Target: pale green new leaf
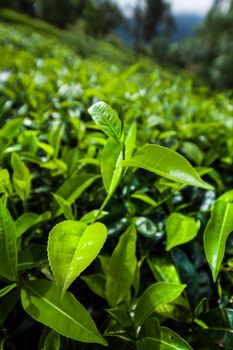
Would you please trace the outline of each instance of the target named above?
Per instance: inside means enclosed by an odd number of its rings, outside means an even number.
[[[120,145],[121,143],[121,122],[116,112],[106,103],[102,101],[99,101],[89,108],[88,112],[97,125],[99,125],[106,135],[112,138]]]
[[[10,280],[15,281],[17,277],[17,260],[16,231],[14,223],[12,218],[9,212],[5,206],[0,202],[0,275]]]
[[[56,225],[51,231],[49,235],[48,246],[48,256],[50,265],[55,277],[56,282],[61,296],[62,297],[69,286],[90,263],[95,259],[102,247],[107,237],[107,230],[104,224],[98,222],[88,226],[84,223],[79,221],[66,220]]]
[[[114,307],[120,303],[125,299],[129,292],[131,286],[134,280],[134,276],[137,262],[136,255],[136,242],[137,236],[135,226],[133,223],[126,231],[124,234],[122,234],[116,247],[113,252],[109,262],[109,268],[107,276],[106,291],[106,297],[110,305]]]
[[[21,296],[21,300],[24,310],[33,318],[37,321],[40,322],[66,337],[83,342],[90,343],[98,343],[103,345],[107,345],[106,341],[103,338],[98,331],[94,322],[87,311],[75,298],[71,293],[67,292],[64,295],[63,299],[59,298],[57,287],[54,283],[46,280],[36,280],[34,281],[27,282],[22,286]]]
[[[233,202],[233,190],[228,190],[230,191],[227,191],[221,195],[218,199],[221,200],[223,200],[229,203]]]
[[[106,143],[104,147],[101,159],[101,172],[104,185],[107,193],[113,194],[120,180],[122,172],[122,168],[121,163],[123,156],[122,148],[114,139],[110,138]],[[125,144],[125,158],[130,160],[135,145],[136,135],[136,124],[133,124],[129,129],[126,137]]]
[[[136,327],[140,326],[147,318],[151,316],[151,314],[155,311],[156,307],[169,303],[176,299],[183,291],[186,286],[187,285],[169,283],[163,282],[159,282],[152,285],[146,289],[140,297],[136,306],[135,313],[135,323]]]
[[[133,123],[129,129],[127,135],[125,142],[125,160],[130,160],[132,156],[133,151],[135,146],[136,141],[137,127],[136,123]]]
[[[71,206],[68,201],[57,194],[53,193],[53,196],[57,202],[60,208],[62,214],[64,214],[65,218],[68,220],[73,220],[74,218],[73,213],[72,215],[72,210]]]
[[[15,118],[11,120],[9,120],[6,122],[4,126],[0,131],[0,153],[4,151],[8,146],[18,131],[18,130],[21,125],[23,120],[19,118]]]
[[[207,260],[211,269],[214,281],[216,281],[219,270],[224,256],[226,241],[229,235],[233,230],[233,203],[229,203],[223,200],[217,200],[214,204],[213,208],[211,212],[211,217],[207,224],[204,234],[204,247]]]
[[[193,161],[198,165],[200,165],[202,162],[204,158],[204,154],[202,150],[196,144],[192,142],[188,142],[188,141],[182,143],[182,150],[189,159]]]
[[[174,181],[182,184],[200,187],[206,189],[212,189],[212,187],[201,179],[197,172],[185,158],[173,150],[156,144],[147,144],[140,148],[132,159],[126,161],[122,161],[122,166],[127,167],[137,167],[142,168]]]
[[[157,281],[173,283],[178,284],[180,283],[180,279],[176,268],[170,256],[169,255],[163,256],[161,256],[157,254],[150,257],[147,261],[150,269]]]
[[[11,185],[9,173],[7,169],[2,169],[4,170],[0,170],[0,193],[5,193],[9,192],[11,195],[12,191],[12,187]]]
[[[122,160],[122,152],[121,148],[118,143],[115,142],[115,140],[110,138],[106,143],[104,148],[103,151],[101,159],[101,172],[104,185],[106,192],[112,194],[115,190],[120,180],[122,172],[122,167],[120,164]]]
[[[184,215],[180,213],[172,213],[166,220],[166,225],[167,239],[166,250],[168,251],[174,247],[188,242],[195,238],[198,232],[199,227],[200,225],[199,221],[197,222],[192,218]]]
[[[101,211],[101,212],[100,214],[98,209],[95,209],[87,213],[80,218],[80,222],[81,221],[87,224],[88,224],[93,222],[97,216],[97,214],[99,219],[100,219],[105,216],[109,214],[107,211]]]
[[[12,153],[11,162],[13,170],[12,181],[13,179],[13,185],[16,192],[22,201],[26,201],[29,197],[30,196],[31,184],[31,175],[29,170],[25,164],[21,161],[19,157],[16,153]]]

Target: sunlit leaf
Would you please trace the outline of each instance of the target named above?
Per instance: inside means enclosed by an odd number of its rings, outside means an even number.
[[[23,286],[21,293],[21,300],[24,310],[34,319],[53,329],[57,332],[69,338],[83,342],[90,343],[99,343],[103,345],[107,345],[106,342],[99,333],[93,321],[88,313],[85,309],[75,298],[71,293],[65,292],[63,299],[59,299],[58,291],[56,285],[46,280],[37,280],[35,281],[26,282]]]
[[[181,284],[175,284],[163,282],[160,282],[153,284],[145,290],[141,296],[140,296],[136,306],[135,313],[135,325],[138,326],[142,324],[148,317],[150,317],[155,310],[157,306],[163,305],[169,303],[177,298],[182,292],[186,286]]]
[[[211,212],[211,217],[206,227],[204,234],[204,245],[206,257],[211,269],[214,281],[216,281],[221,264],[224,256],[226,241],[229,235],[233,230],[233,204],[227,202],[223,200],[217,200],[215,203]]]
[[[195,186],[200,187],[206,189],[212,189],[212,186],[211,186],[202,180],[196,171],[185,158],[171,149],[155,144],[147,144],[138,150],[138,151],[132,159],[127,161],[122,161],[122,165],[126,167],[137,167],[145,169],[156,174],[180,183],[187,185]]]
[[[174,247],[188,242],[195,238],[198,232],[199,227],[200,223],[195,221],[193,218],[187,216],[180,213],[172,213],[166,220],[167,242],[166,246],[166,250],[168,251]]]
[[[87,226],[85,223],[77,221],[67,220],[56,225],[51,231],[49,235],[48,246],[48,256],[50,265],[55,276],[55,279],[61,296],[63,296],[66,290],[70,285],[79,275],[96,257],[105,242],[107,235],[106,227],[101,223],[97,223]]]
[[[88,111],[95,123],[100,126],[103,131],[110,137],[114,139],[118,144],[121,144],[121,122],[117,114],[107,103],[100,101],[91,106]]]

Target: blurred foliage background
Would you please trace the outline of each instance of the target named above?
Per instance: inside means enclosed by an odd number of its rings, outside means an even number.
[[[109,0],[1,0],[0,5],[2,9],[9,8],[35,18],[41,19],[62,29],[67,29],[77,36],[85,34],[97,38],[104,38],[110,40],[117,46],[130,46],[138,54],[147,54],[160,64],[185,68],[193,72],[217,89],[229,89],[233,87],[233,73],[232,69],[233,51],[233,0],[213,0],[212,7],[206,16],[191,34],[185,33],[188,29],[183,27],[183,37],[188,36],[183,40],[174,40],[174,34],[177,30],[177,24],[171,9],[170,3],[165,0],[135,0],[133,10],[129,16],[127,9],[119,5],[117,1]]]

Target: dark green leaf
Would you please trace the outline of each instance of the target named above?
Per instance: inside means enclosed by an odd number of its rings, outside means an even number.
[[[60,299],[56,285],[46,280],[37,280],[35,281],[31,281],[24,284],[21,293],[21,299],[24,310],[34,319],[53,329],[57,332],[69,338],[83,342],[90,343],[98,343],[103,345],[107,345],[106,342],[99,333],[93,321],[88,313],[85,309],[74,297],[71,293],[65,292],[63,299]]]

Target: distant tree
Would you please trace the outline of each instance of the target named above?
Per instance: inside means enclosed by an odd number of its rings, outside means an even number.
[[[157,37],[164,36],[169,36],[171,29],[173,26],[173,20],[170,9],[170,5],[164,0],[138,0],[135,7],[134,14],[134,23],[135,21],[134,30],[134,36],[136,44],[149,43]]]
[[[163,0],[145,0],[145,7],[142,24],[143,28],[143,37],[146,42],[148,42],[156,36],[158,36],[162,34],[165,35],[169,33],[170,26],[172,25],[172,18],[170,12],[170,5]]]
[[[117,27],[124,21],[124,17],[120,9],[116,3],[110,0],[93,0],[91,1],[87,1],[82,17],[86,23],[87,32],[92,35],[97,37],[102,36],[108,34]]]
[[[38,17],[61,28],[65,28],[71,24],[80,20],[84,21],[86,30],[90,34],[96,36],[101,36],[108,34],[122,23],[124,17],[120,9],[116,3],[111,0],[0,0],[0,6],[11,8],[17,11],[20,11],[29,15]]]

